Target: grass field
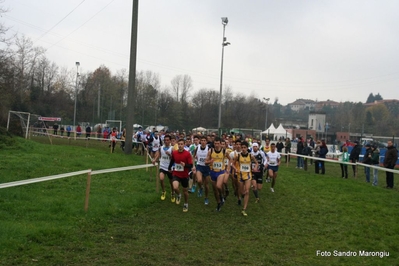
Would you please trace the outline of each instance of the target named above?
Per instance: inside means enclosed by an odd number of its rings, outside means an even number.
[[[261,202],[255,205],[252,193],[246,218],[240,215],[240,208],[232,197],[228,198],[221,212],[215,212],[215,200],[211,195],[209,207],[203,204],[203,199],[190,194],[188,213],[182,213],[182,207],[170,202],[169,192],[166,201],[160,201],[160,193],[156,192],[154,168],[92,176],[89,212],[84,211],[86,175],[22,186],[0,189],[0,265],[232,265],[399,265],[399,225],[398,221],[399,199],[398,189],[389,190],[382,188],[385,184],[385,174],[380,172],[379,187],[373,187],[364,181],[364,176],[342,180],[337,164],[327,164],[326,176],[295,169],[294,159],[289,166],[281,165],[274,194],[270,192],[268,182],[260,193]],[[70,143],[66,140],[53,140],[53,146],[45,137],[38,137],[31,141],[1,135],[0,142],[8,145],[0,145],[0,175],[2,183],[87,169],[95,170],[143,164],[144,158],[134,155],[124,155],[118,148],[116,153],[110,155],[107,143],[92,141],[88,144],[84,141]],[[362,256],[358,251],[389,252],[389,256],[380,257]],[[334,251],[355,251],[357,256],[335,256]],[[325,256],[317,255],[318,251],[332,253]]]

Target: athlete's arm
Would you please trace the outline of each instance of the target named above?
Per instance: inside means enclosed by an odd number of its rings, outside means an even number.
[[[236,165],[237,160],[238,162],[238,153],[236,156],[235,154],[232,160],[231,165],[231,167],[235,170],[233,171],[237,172],[237,168],[235,167]]]
[[[266,169],[268,165],[269,157],[266,153],[265,155],[266,159],[265,165],[265,169]]]
[[[189,169],[190,171],[193,167],[193,162],[191,153],[188,152],[187,157],[187,162],[184,166],[184,167]]]
[[[224,156],[227,160],[228,158],[228,163],[225,170],[228,172],[230,172],[231,160],[229,153],[226,152],[226,150],[223,152],[225,152]]]
[[[259,170],[258,171],[259,166],[257,161],[253,155],[251,153],[250,155],[251,157],[251,161],[255,163],[255,167],[256,171],[255,169],[254,172],[258,172]]]
[[[168,170],[171,171],[171,169],[175,162],[173,155],[173,152],[172,154],[169,166],[168,165]]]
[[[267,161],[268,161],[265,153],[264,152],[260,153],[262,154],[262,160],[265,168],[267,165]]]
[[[207,157],[205,161],[206,164],[211,164],[213,162],[213,158],[212,160],[211,155],[213,148],[210,148],[208,151]]]

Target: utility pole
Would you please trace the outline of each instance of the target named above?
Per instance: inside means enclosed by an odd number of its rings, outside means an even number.
[[[131,35],[130,63],[129,68],[128,96],[127,111],[126,134],[125,154],[132,154],[132,140],[133,134],[134,112],[134,101],[136,97],[136,91],[135,84],[136,72],[137,50],[138,21],[138,12],[139,0],[133,0],[132,20]]]
[[[101,84],[99,84],[98,89],[98,96],[97,111],[97,116],[99,120],[100,118],[100,107],[101,91]],[[101,121],[100,122],[101,124]]]
[[[226,41],[225,32],[225,28],[228,23],[228,18],[226,17],[222,17],[223,32],[222,47],[221,69],[220,80],[220,88],[218,114],[218,132],[221,136],[221,122],[222,102],[222,94],[223,78],[223,74],[224,54],[224,47],[230,45],[230,43]]]

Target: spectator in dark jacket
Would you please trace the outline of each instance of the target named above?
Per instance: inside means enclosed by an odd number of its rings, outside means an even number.
[[[322,142],[321,140],[320,148],[318,152],[319,156],[317,157],[325,159],[326,157],[327,152],[328,154],[328,149],[324,140]],[[319,162],[318,160],[318,164],[315,169],[316,169],[316,173],[318,174],[320,169],[321,169],[321,174],[325,174],[325,162],[324,160],[320,160]]]
[[[287,138],[285,142],[285,147],[284,145],[285,151],[286,154],[291,153],[291,143],[290,138]],[[287,155],[285,157],[286,161],[285,159],[286,164],[288,160],[289,163],[290,161],[290,157],[291,156]]]
[[[372,145],[368,144],[364,147],[366,147],[366,151],[364,156],[363,159],[362,163],[365,164],[371,165],[372,163],[372,153],[371,146]],[[366,182],[370,183],[370,167],[365,167]]]
[[[304,141],[304,146],[302,151],[302,155],[309,156],[313,155],[312,154],[312,150],[310,146],[305,142]],[[308,158],[304,158],[304,170],[308,171],[307,170],[308,162]]]
[[[284,148],[284,144],[282,142],[281,138],[280,138],[277,143],[276,146],[277,152],[281,153],[283,148]]]
[[[388,168],[389,169],[394,169],[396,162],[398,159],[398,153],[397,149],[393,146],[393,142],[392,141],[388,141],[388,145],[384,160],[384,167]],[[394,177],[392,172],[388,172],[387,170],[386,175],[386,179],[387,187],[385,188],[389,188],[392,189],[394,185]]]
[[[380,152],[377,146],[378,145],[373,145],[372,150],[372,165],[377,166],[378,168],[379,164],[380,156]],[[372,185],[375,186],[379,185],[378,184],[378,169],[373,168],[373,181]]]
[[[54,135],[58,135],[57,134],[59,126],[56,122],[53,126],[53,131]]]
[[[295,152],[299,155],[302,155],[302,153],[304,146],[302,138],[299,138],[297,145],[297,152]],[[297,166],[296,168],[302,169],[304,165],[304,161],[303,157],[297,156]]]
[[[91,132],[91,128],[88,123],[85,130],[86,132],[86,138],[90,138]]]
[[[359,157],[361,152],[361,146],[360,146],[358,141],[354,141],[355,145],[352,150],[349,158],[352,163],[355,163],[359,161]],[[355,178],[357,175],[357,165],[352,165],[353,173]]]

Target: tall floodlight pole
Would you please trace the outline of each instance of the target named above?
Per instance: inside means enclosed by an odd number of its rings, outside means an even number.
[[[265,130],[267,130],[268,126],[267,127],[268,123],[268,103],[270,99],[271,98],[264,98],[262,99],[266,101],[266,105],[265,118]]]
[[[131,35],[130,60],[129,70],[128,93],[127,112],[126,131],[126,135],[125,154],[132,154],[132,145],[134,114],[134,101],[136,97],[136,90],[135,85],[136,73],[137,51],[137,46],[138,24],[138,12],[139,0],[133,0],[132,20]]]
[[[221,119],[222,93],[223,75],[223,70],[224,52],[224,47],[228,45],[230,45],[230,43],[226,41],[225,32],[225,27],[228,23],[228,18],[226,17],[222,17],[223,32],[222,47],[221,69],[220,84],[219,106],[218,124],[218,128],[219,134],[221,134],[220,129],[221,131]]]
[[[77,97],[78,83],[79,73],[78,69],[80,65],[80,62],[76,62],[75,65],[76,63],[77,71],[76,76],[75,93],[74,110],[74,114],[73,125],[76,132],[76,117],[77,101]]]

